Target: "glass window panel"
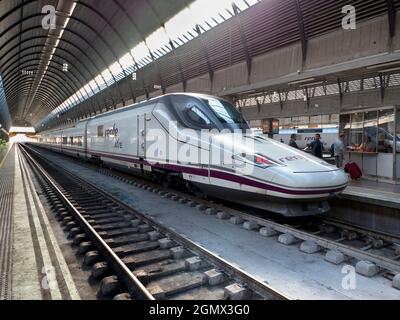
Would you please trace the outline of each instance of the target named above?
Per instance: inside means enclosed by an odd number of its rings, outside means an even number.
[[[304,90],[296,90],[296,99],[303,100],[305,96],[305,95],[303,91]]]
[[[391,74],[389,80],[389,87],[395,86],[399,86],[400,84],[400,74],[398,73],[396,74]]]
[[[89,85],[92,89],[95,94],[99,89],[98,88],[98,86],[95,80],[91,80],[89,83]]]
[[[225,21],[224,20],[219,14],[215,14],[217,15],[213,15],[212,18],[214,20],[218,23],[216,24],[220,24]]]
[[[359,80],[355,80],[353,81],[349,81],[349,90],[350,92],[355,91],[359,91],[361,88],[361,81]]]
[[[124,70],[126,70],[134,66],[135,64],[133,59],[131,55],[132,54],[126,53],[119,61],[119,62]]]
[[[246,98],[245,106],[253,106],[257,105],[256,99],[254,98],[248,98],[247,100]]]
[[[339,114],[332,114],[330,115],[322,115],[322,123],[321,127],[324,128],[339,128]]]
[[[316,87],[314,89],[314,94],[315,98],[317,96],[324,96],[325,94],[324,87],[320,86]]]
[[[94,79],[95,81],[98,85],[100,90],[102,90],[105,86],[106,88],[106,85],[101,74],[99,75]]]
[[[79,98],[76,93],[72,96],[72,105],[74,105],[78,103],[79,102]]]
[[[113,76],[110,71],[109,69],[105,69],[102,73],[101,75],[103,76],[104,80],[105,81],[107,85],[109,85],[113,83],[114,83]]]
[[[307,116],[302,116],[298,117],[293,117],[292,119],[291,128],[305,129],[309,127],[309,117]]]
[[[192,28],[197,23],[193,21],[196,17],[196,15],[192,12],[196,12],[186,8],[173,17],[168,21],[165,24],[165,29],[167,33],[171,40],[175,40],[188,30]]]
[[[220,13],[227,17],[231,16],[227,14],[226,9],[232,8],[232,0],[220,0],[216,1],[212,0],[197,0],[189,7],[193,13],[193,18],[196,23],[200,23],[204,21],[209,21],[210,16],[211,17],[217,18]],[[221,16],[218,18],[222,20]]]
[[[110,73],[111,72],[114,76],[115,77],[121,74],[122,72],[123,74],[123,71],[119,63],[117,62],[116,62],[109,66]]]
[[[278,119],[279,123],[279,128],[280,130],[289,129],[292,127],[292,118],[280,118]]]
[[[321,118],[321,126],[324,127],[330,127],[331,122],[330,119],[331,119],[330,115],[322,115]]]
[[[387,110],[383,110],[379,111],[378,134],[378,145],[377,143],[378,152],[387,153],[393,153],[394,139],[394,109],[389,109]]]
[[[277,92],[273,92],[275,93],[270,96],[272,102],[280,102],[279,94]]]
[[[375,78],[370,78],[364,79],[364,90],[373,89],[379,88],[380,86],[380,81],[379,77],[373,77]]]
[[[256,97],[256,101],[257,100],[259,104],[265,104],[265,96],[258,96],[260,97]]]
[[[374,111],[370,112],[365,112],[364,115],[364,123],[363,138],[362,151],[369,152],[376,152],[377,140],[377,133],[378,115],[377,111]]]
[[[339,120],[340,118],[339,127],[339,131],[345,133],[345,137],[344,142],[345,146],[351,146],[350,141],[351,123],[351,119],[350,114],[342,114],[344,115],[340,115]]]
[[[235,0],[234,2],[241,11],[242,9],[242,11],[248,8],[247,4],[242,0]]]
[[[338,84],[329,84],[331,85],[327,85],[326,88],[327,95],[336,94],[340,93],[339,92],[339,88]]]
[[[232,16],[228,10],[223,10],[218,13],[226,19],[226,20],[230,18],[231,16],[232,18]]]
[[[89,83],[87,84],[83,87],[84,92],[89,95],[91,96],[93,93],[93,91]]]
[[[80,90],[82,95],[83,95],[84,100],[85,100],[89,97],[90,91],[91,93],[90,87],[86,86],[85,86]]]
[[[362,145],[363,139],[363,113],[354,113],[356,114],[351,114],[350,118],[351,120],[349,136],[349,145],[352,147],[357,148]]]
[[[206,20],[206,23],[210,25],[211,27],[215,27],[217,24],[213,19],[209,18]]]
[[[399,153],[400,153],[400,107],[397,107],[396,120],[396,152]],[[397,173],[400,178],[400,171]],[[400,161],[399,155],[398,157],[398,161]],[[400,167],[399,165],[398,167]]]
[[[169,43],[169,39],[163,27],[161,27],[158,29],[145,39],[148,47],[150,51],[154,52]]]
[[[83,100],[83,96],[81,92],[81,90],[80,90],[76,92],[76,95],[81,102]]]
[[[322,124],[322,116],[320,115],[316,115],[318,116],[312,116],[310,117],[310,121],[309,128],[321,128]]]
[[[287,99],[290,100],[295,100],[296,98],[296,92],[294,91],[289,91],[288,94]]]
[[[139,63],[142,60],[148,55],[149,55],[149,51],[145,43],[143,42],[141,42],[131,50],[131,53],[136,61],[137,62]]]

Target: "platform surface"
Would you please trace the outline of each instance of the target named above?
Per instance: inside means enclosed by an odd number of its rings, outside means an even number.
[[[349,199],[358,201],[382,206],[386,206],[392,208],[400,209],[400,185],[392,184],[388,183],[371,181],[363,179],[350,181],[349,185],[342,194],[342,197]]]
[[[11,299],[11,283],[12,279],[11,275],[12,265],[12,261],[13,219],[12,213],[13,209],[14,193],[14,171],[15,153],[12,149],[6,160],[5,157],[6,153],[3,149],[0,160],[0,236],[0,300]]]
[[[38,196],[38,186],[34,184],[34,180],[31,172],[27,165],[23,162],[19,150],[16,145],[12,145],[0,169],[0,300],[44,300],[79,299],[80,296],[58,243],[43,206]]]

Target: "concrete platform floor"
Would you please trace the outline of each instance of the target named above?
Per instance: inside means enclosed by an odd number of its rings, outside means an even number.
[[[361,202],[375,204],[389,207],[393,208],[400,209],[400,185],[392,184],[381,182],[377,182],[364,179],[360,179],[355,181],[351,180],[348,187],[345,190],[342,195],[345,198]]]
[[[308,254],[299,251],[299,244],[287,246],[277,243],[277,237],[267,238],[254,231],[250,231],[234,225],[227,220],[220,220],[215,217],[203,214],[198,210],[162,197],[158,195],[127,184],[114,178],[105,176],[83,166],[77,161],[50,152],[51,157],[58,165],[67,167],[71,171],[104,189],[135,209],[146,214],[200,244],[293,298],[298,299],[400,299],[400,291],[391,287],[391,281],[379,276],[369,278],[353,273],[353,267],[345,264],[334,265],[324,260],[322,253]]]
[[[43,197],[38,191],[40,189],[28,166],[23,162],[17,147],[12,146],[0,170],[0,240],[0,291],[0,300],[57,300],[66,299],[78,300],[82,298],[91,299],[95,298],[96,293],[87,282],[89,273],[81,270],[81,266],[58,223],[49,212]]]

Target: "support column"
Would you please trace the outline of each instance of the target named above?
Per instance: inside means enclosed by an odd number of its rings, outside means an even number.
[[[393,180],[397,182],[398,182],[397,175],[397,145],[398,141],[400,143],[399,139],[397,137],[397,133],[396,131],[399,124],[400,112],[400,108],[399,106],[395,106],[394,109],[394,118],[393,147]]]

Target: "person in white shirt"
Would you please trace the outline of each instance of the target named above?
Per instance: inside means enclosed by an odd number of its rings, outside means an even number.
[[[339,137],[334,144],[334,155],[336,163],[337,168],[341,168],[343,166],[344,154],[344,148],[345,150],[344,143],[345,133],[340,133]]]

